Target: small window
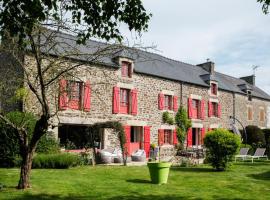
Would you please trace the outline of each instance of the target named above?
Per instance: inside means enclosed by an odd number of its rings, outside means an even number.
[[[218,117],[218,103],[214,102],[212,102],[212,116],[217,117]]]
[[[68,103],[70,108],[73,109],[80,109],[81,104],[82,92],[83,83],[78,81],[68,81],[67,89],[68,93]]]
[[[197,119],[200,118],[200,101],[196,99],[193,99],[192,102],[192,108],[193,118]]]
[[[253,120],[253,114],[252,107],[248,107],[248,120]]]
[[[164,144],[172,144],[172,130],[164,130]]]
[[[211,94],[213,95],[217,95],[217,84],[213,83],[211,83]]]
[[[127,77],[131,78],[131,69],[132,71],[131,67],[131,63],[127,62],[122,62],[121,71],[122,78],[123,77]]]
[[[129,113],[129,108],[130,94],[130,90],[121,88],[120,91],[120,113],[127,114]]]
[[[172,96],[170,95],[164,95],[164,109],[167,110],[172,110]]]
[[[251,91],[247,91],[247,96],[249,101],[252,101],[252,96]]]
[[[260,120],[261,122],[265,121],[265,113],[264,109],[260,109]]]

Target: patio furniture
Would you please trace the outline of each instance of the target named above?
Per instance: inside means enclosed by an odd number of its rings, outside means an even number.
[[[265,155],[264,154],[266,150],[265,148],[257,148],[253,156],[248,156],[246,157],[251,158],[253,164],[254,161],[253,160],[257,158],[259,160],[261,158],[266,158],[268,161],[268,157]]]
[[[144,150],[139,149],[139,150],[136,151],[136,152],[131,155],[131,160],[137,162],[144,162],[146,159],[146,154]]]
[[[235,155],[235,163],[237,159],[238,158],[242,158],[243,160],[247,158],[248,156],[248,154],[249,148],[241,148],[239,154],[237,155]]]

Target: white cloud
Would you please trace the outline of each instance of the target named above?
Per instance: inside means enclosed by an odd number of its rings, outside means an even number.
[[[194,0],[171,0],[167,1],[161,0],[143,0],[144,4],[147,10],[151,12],[153,16],[149,25],[149,31],[140,38],[141,42],[146,46],[156,44],[160,54],[175,59],[194,64],[202,63],[208,58],[214,61],[218,71],[235,76],[243,76],[252,74],[251,65],[261,65],[257,72],[257,85],[263,89],[270,93],[270,85],[268,76],[270,75],[270,48],[270,15],[264,15],[261,10],[261,5],[254,0],[218,0],[206,0],[202,1]],[[127,30],[123,30],[130,40],[131,37]]]

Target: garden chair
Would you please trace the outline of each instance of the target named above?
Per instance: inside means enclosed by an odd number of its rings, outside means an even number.
[[[136,151],[136,152],[131,155],[131,160],[133,161],[140,162],[144,162],[146,159],[146,154],[144,150],[140,149]]]
[[[248,154],[249,148],[241,148],[239,154],[237,155],[235,155],[235,163],[237,159],[238,158],[242,158],[243,160],[247,158],[248,156]]]
[[[257,158],[259,160],[261,158],[266,158],[268,161],[268,158],[265,154],[264,156],[266,149],[264,148],[257,148],[253,156],[248,156],[248,158],[251,158],[253,164],[255,158]]]

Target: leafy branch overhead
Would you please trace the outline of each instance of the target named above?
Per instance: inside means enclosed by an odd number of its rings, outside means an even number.
[[[147,13],[141,1],[142,0],[90,0],[86,1],[76,0],[26,0],[1,0],[0,22],[1,34],[3,35],[5,29],[13,36],[18,36],[22,42],[27,36],[27,34],[32,33],[35,25],[38,24],[57,28],[57,23],[61,24],[64,16],[66,22],[70,24],[73,28],[73,32],[78,36],[78,42],[83,43],[91,37],[96,37],[107,40],[114,39],[121,41],[123,37],[120,32],[119,25],[123,24],[127,24],[129,30],[133,30],[139,32],[146,31],[148,27],[148,23],[152,14]]]
[[[263,4],[262,7],[263,12],[266,14],[270,13],[269,12],[270,0],[257,0],[258,2]]]

